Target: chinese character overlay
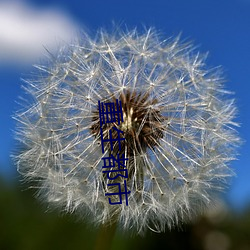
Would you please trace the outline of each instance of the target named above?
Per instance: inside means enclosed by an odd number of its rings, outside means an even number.
[[[118,104],[118,100],[116,98],[116,104],[111,102],[105,103],[98,101],[99,114],[100,122],[100,130],[102,149],[102,153],[105,153],[104,147],[104,143],[110,143],[110,150],[109,157],[102,157],[103,165],[102,169],[104,174],[107,174],[107,178],[112,181],[120,177],[128,178],[128,172],[125,162],[129,159],[125,157],[123,153],[121,157],[118,152],[115,158],[111,153],[113,151],[115,143],[118,143],[119,149],[121,152],[121,141],[126,140],[120,136],[125,133],[120,130],[115,126],[108,130],[103,130],[102,125],[109,123],[118,123],[119,126],[121,121],[123,122],[123,117],[121,101]],[[126,204],[128,207],[128,199],[127,195],[132,191],[127,191],[127,184],[125,179],[123,184],[122,182],[115,183],[110,183],[106,185],[109,187],[118,186],[118,192],[106,193],[105,196],[118,195],[120,201],[116,202],[112,202],[111,198],[109,198],[109,204],[113,205],[118,204],[122,204],[122,195],[125,195],[126,200]]]
[[[124,179],[124,190],[126,191],[122,192],[121,189],[121,183],[106,184],[108,185],[106,186],[118,186],[118,190],[120,191],[113,193],[106,193],[105,196],[116,195],[120,196],[119,197],[119,202],[111,202],[111,198],[109,198],[109,204],[115,205],[116,204],[122,204],[122,195],[124,194],[126,198],[126,204],[128,207],[128,199],[127,194],[128,194],[132,191],[127,191],[126,179],[125,181]]]
[[[98,101],[99,113],[100,122],[100,126],[104,125],[103,124],[116,122],[117,119],[118,125],[120,125],[120,119],[123,123],[123,118],[121,100],[118,104],[118,100],[116,98],[116,111],[115,108],[115,103],[105,103]]]
[[[118,142],[119,150],[121,150],[121,141],[124,140],[125,140],[125,138],[121,138],[120,133],[122,133],[123,135],[124,132],[120,130],[115,127],[111,127],[113,128],[108,131],[109,134],[108,139],[104,139],[103,136],[103,130],[104,129],[100,128],[101,136],[102,149],[102,153],[104,153],[104,142],[110,142],[111,150],[112,152],[113,150],[113,146],[114,142]],[[113,131],[111,130],[114,130],[118,133],[116,133]],[[113,138],[114,134],[116,138]]]
[[[128,178],[128,173],[126,168],[125,161],[129,159],[127,158],[125,158],[124,155],[124,153],[120,159],[119,156],[119,152],[117,155],[117,159],[112,155],[109,157],[103,157],[102,159],[104,162],[104,164],[102,168],[111,168],[111,170],[102,171],[104,172],[102,173],[107,173],[107,178],[111,180],[113,180],[120,176],[126,178]],[[119,173],[114,176],[116,177],[112,177],[111,178],[110,173],[116,173],[119,172],[124,172],[124,175],[120,174]],[[108,161],[108,166],[107,163],[107,159]],[[117,169],[113,169],[117,167]]]

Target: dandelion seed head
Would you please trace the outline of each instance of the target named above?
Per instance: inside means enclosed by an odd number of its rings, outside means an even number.
[[[18,170],[27,180],[35,180],[39,196],[48,203],[68,212],[75,212],[92,219],[97,224],[106,223],[116,218],[121,228],[126,229],[134,228],[139,234],[147,228],[156,231],[164,231],[165,226],[171,227],[191,219],[202,212],[213,203],[216,192],[224,189],[229,178],[233,173],[229,166],[230,161],[234,159],[239,138],[235,129],[237,125],[234,121],[236,110],[234,102],[228,92],[223,89],[222,79],[218,70],[207,70],[204,61],[205,57],[195,51],[191,44],[180,43],[179,38],[173,39],[161,40],[160,36],[154,29],[150,29],[141,34],[135,30],[124,32],[120,31],[112,34],[102,30],[94,40],[84,33],[79,42],[66,47],[45,66],[38,65],[39,75],[31,80],[26,80],[25,89],[32,98],[31,102],[15,116],[18,122],[17,136],[24,149],[16,158]],[[103,155],[101,150],[100,127],[98,109],[98,101],[105,103],[113,102],[117,99],[121,101],[123,116],[123,122],[102,125],[104,138],[108,138],[111,127],[115,127],[123,131],[125,140],[121,144],[121,150],[116,143],[112,151],[113,155],[124,154],[128,159],[126,167],[128,171],[127,186],[129,191],[128,204],[110,205],[105,194],[107,190],[107,178],[102,172],[102,157],[111,154],[111,149],[107,144]],[[113,132],[113,138],[118,137],[117,132]]]

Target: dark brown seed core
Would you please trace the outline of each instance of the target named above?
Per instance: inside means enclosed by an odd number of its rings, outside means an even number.
[[[139,93],[127,91],[125,93],[121,93],[118,98],[113,96],[108,100],[102,101],[100,102],[108,103],[112,102],[116,103],[116,98],[121,102],[123,114],[123,121],[119,125],[117,121],[118,116],[116,113],[116,122],[104,124],[102,125],[103,139],[110,139],[109,130],[112,129],[112,139],[118,139],[118,132],[111,128],[115,127],[125,133],[119,135],[124,138],[126,139],[121,141],[121,151],[118,143],[114,143],[113,151],[108,143],[104,144],[108,148],[109,154],[117,155],[118,152],[120,155],[125,154],[128,158],[142,154],[148,149],[153,150],[158,145],[160,140],[163,136],[164,127],[163,122],[165,118],[160,114],[160,108],[156,108],[158,102],[156,98],[150,98],[149,93]],[[93,114],[93,123],[90,129],[92,134],[100,140],[100,123],[98,107],[97,109]]]

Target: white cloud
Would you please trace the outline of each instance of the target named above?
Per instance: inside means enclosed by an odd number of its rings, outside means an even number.
[[[44,10],[40,10],[33,7],[33,8],[21,2],[8,3],[0,3],[0,63],[11,62],[25,63],[37,60],[46,53],[44,47],[45,47],[52,51],[62,42],[70,42],[76,31],[76,25],[62,12],[56,9]]]

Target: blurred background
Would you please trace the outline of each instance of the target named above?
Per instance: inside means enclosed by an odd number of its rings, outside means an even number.
[[[249,160],[250,146],[249,142],[250,136],[249,126],[250,122],[249,99],[250,87],[250,0],[128,0],[124,1],[114,0],[96,0],[86,1],[48,0],[6,1],[0,0],[0,122],[0,249],[8,250],[25,249],[92,249],[95,241],[98,230],[84,223],[69,215],[61,215],[56,212],[47,211],[46,207],[34,198],[34,191],[30,190],[21,180],[11,159],[10,155],[17,150],[14,138],[15,121],[11,117],[20,108],[17,97],[22,96],[22,78],[28,78],[32,72],[37,72],[32,65],[39,64],[47,55],[47,50],[55,53],[60,44],[72,42],[80,29],[87,30],[93,37],[99,28],[104,27],[108,29],[112,27],[112,22],[123,27],[133,28],[137,26],[139,30],[152,26],[161,32],[165,38],[181,34],[182,40],[192,40],[201,52],[209,52],[207,63],[209,67],[222,66],[226,80],[225,88],[234,92],[236,101],[239,111],[237,120],[241,125],[239,132],[244,143],[239,150],[238,159],[231,164],[237,175],[231,182],[230,188],[223,194],[221,203],[205,215],[193,222],[160,234],[149,232],[143,237],[137,236],[131,236],[117,232],[112,245],[112,249],[152,249],[160,247],[161,249],[250,250],[250,175]]]

